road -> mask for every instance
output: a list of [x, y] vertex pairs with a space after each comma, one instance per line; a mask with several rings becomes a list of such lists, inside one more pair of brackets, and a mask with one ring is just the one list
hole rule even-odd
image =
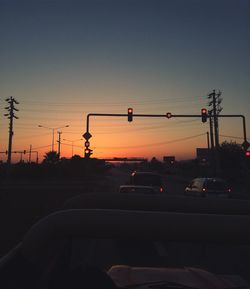
[[[169, 195], [178, 197], [183, 196], [183, 195], [185, 188], [194, 177], [189, 177], [181, 175], [175, 174], [163, 174], [165, 173], [161, 174], [161, 175], [167, 191]], [[118, 191], [120, 185], [128, 184], [129, 182], [129, 177], [131, 173], [131, 171], [127, 171], [117, 168], [113, 168], [109, 173], [108, 179], [108, 183], [110, 183], [110, 187], [112, 192], [118, 192]], [[242, 190], [237, 190], [237, 188], [234, 188], [232, 192], [232, 198], [239, 199], [250, 199], [250, 191], [242, 192]]]
[[[37, 221], [42, 217], [59, 209], [61, 209], [66, 200], [81, 194], [92, 193], [92, 192], [101, 193], [104, 197], [109, 193], [118, 193], [118, 189], [120, 185], [126, 184], [129, 180], [130, 171], [122, 170], [114, 167], [106, 176], [97, 176], [90, 180], [83, 180], [79, 179], [75, 180], [54, 180], [49, 181], [39, 180], [2, 180], [0, 194], [0, 226], [2, 229], [2, 236], [0, 244], [0, 255], [8, 250], [18, 243], [27, 230]], [[176, 175], [163, 175], [163, 179], [165, 183], [168, 193], [166, 196], [182, 198], [184, 204], [199, 201], [185, 198], [183, 194], [184, 189], [189, 180], [186, 178]], [[236, 194], [235, 198], [248, 199], [250, 194], [240, 195]], [[211, 200], [204, 200], [207, 202], [211, 202]], [[179, 204], [177, 201], [172, 201]]]

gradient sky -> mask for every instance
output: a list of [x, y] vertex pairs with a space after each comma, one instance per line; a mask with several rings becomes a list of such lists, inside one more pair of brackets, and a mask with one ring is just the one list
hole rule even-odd
[[[199, 114], [201, 107], [207, 107], [207, 94], [214, 89], [222, 91], [223, 100], [222, 105], [224, 114], [242, 114], [246, 115], [248, 136], [250, 125], [250, 57], [250, 0], [98, 0], [83, 1], [71, 0], [36, 0], [28, 1], [0, 0], [0, 33], [1, 37], [0, 54], [0, 151], [5, 151], [8, 146], [8, 120], [4, 115], [7, 103], [3, 100], [11, 95], [19, 102], [17, 115], [19, 119], [14, 122], [13, 150], [28, 150], [30, 145], [38, 152], [41, 161], [45, 152], [51, 150], [52, 130], [38, 127], [38, 125], [54, 128], [70, 125], [62, 130], [61, 156], [71, 157], [73, 141], [75, 154], [83, 155], [83, 146], [82, 135], [86, 129], [86, 114], [91, 113], [126, 113], [128, 107], [133, 107], [135, 113], [162, 114], [169, 112], [176, 114]], [[160, 159], [166, 155], [175, 155], [177, 159], [194, 158], [196, 147], [207, 147], [206, 133], [208, 129], [208, 123], [203, 124], [200, 119], [135, 119], [129, 124], [126, 118], [91, 118], [90, 129], [93, 136], [90, 141], [95, 157], [156, 157]], [[242, 122], [236, 119], [222, 119], [220, 123], [220, 141], [229, 140], [242, 142]], [[12, 159], [19, 160], [20, 156], [16, 154]], [[5, 154], [1, 154], [0, 159], [6, 160]]]

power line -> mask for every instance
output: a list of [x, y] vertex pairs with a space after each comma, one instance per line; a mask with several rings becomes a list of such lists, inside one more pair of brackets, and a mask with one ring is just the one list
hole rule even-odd
[[35, 104], [44, 105], [67, 106], [71, 106], [78, 105], [76, 106], [82, 105], [86, 106], [91, 105], [114, 106], [118, 106], [130, 104], [137, 105], [144, 104], [149, 103], [147, 104], [162, 103], [166, 103], [173, 102], [171, 103], [185, 102], [190, 103], [190, 101], [197, 102], [197, 98], [201, 98], [198, 96], [188, 97], [180, 97], [164, 98], [160, 98], [156, 100], [154, 95], [153, 100], [152, 101], [152, 97], [142, 99], [139, 101], [128, 100], [120, 102], [69, 102], [58, 102], [30, 101], [25, 101], [24, 99], [23, 103]]
[[51, 145], [45, 145], [47, 146], [42, 146], [33, 148], [33, 150], [36, 150], [48, 147], [51, 147]]
[[180, 142], [188, 140], [202, 136], [206, 135], [206, 133], [202, 133], [202, 134], [195, 135], [183, 138], [181, 138], [169, 141], [162, 142], [156, 143], [147, 144], [143, 145], [129, 146], [111, 147], [106, 147], [98, 146], [98, 148], [103, 149], [122, 149], [137, 148], [148, 147], [159, 146], [168, 144], [173, 143]]
[[242, 137], [234, 136], [226, 135], [222, 135], [220, 134], [221, 137], [227, 137], [237, 139], [243, 139], [244, 141], [244, 138]]
[[[162, 125], [160, 126], [154, 126], [148, 127], [134, 128], [129, 131], [120, 131], [122, 130], [114, 131], [115, 130], [109, 131], [98, 131], [94, 130], [96, 135], [105, 134], [114, 134], [112, 135], [118, 134], [133, 133], [139, 131], [157, 130], [163, 130], [167, 131], [172, 130], [183, 129], [183, 124], [182, 127], [177, 127], [173, 126], [169, 127], [166, 125]], [[191, 123], [189, 123], [185, 125], [185, 127], [187, 126], [194, 125]]]

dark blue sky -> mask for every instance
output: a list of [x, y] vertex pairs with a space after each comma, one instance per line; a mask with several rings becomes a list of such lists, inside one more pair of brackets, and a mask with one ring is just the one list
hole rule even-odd
[[[250, 0], [203, 1], [199, 0], [161, 0], [65, 1], [26, 1], [0, 0], [0, 31], [1, 35], [0, 58], [1, 63], [0, 74], [0, 97], [14, 95], [25, 105], [27, 110], [42, 109], [37, 102], [67, 104], [70, 98], [71, 108], [76, 109], [81, 105], [84, 113], [91, 111], [114, 110], [124, 110], [129, 106], [134, 105], [137, 112], [163, 113], [170, 110], [176, 113], [198, 113], [201, 106], [206, 106], [206, 94], [213, 89], [222, 89], [224, 113], [245, 113], [250, 120], [249, 78], [250, 64], [249, 58], [250, 44]], [[233, 127], [233, 135], [240, 135], [239, 126], [229, 122], [224, 124], [227, 135]], [[21, 116], [25, 126], [31, 125], [27, 118], [36, 118], [28, 113]], [[59, 116], [54, 113], [46, 119], [54, 123]]]

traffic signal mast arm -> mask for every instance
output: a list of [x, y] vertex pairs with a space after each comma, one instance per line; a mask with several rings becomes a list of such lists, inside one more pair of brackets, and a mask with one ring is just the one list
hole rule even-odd
[[[168, 118], [166, 119], [175, 118], [201, 118], [201, 114], [173, 114], [169, 112], [165, 114], [134, 114], [133, 112], [133, 117], [143, 117], [162, 118]], [[245, 150], [247, 150], [247, 149], [250, 145], [247, 140], [246, 131], [246, 125], [245, 116], [243, 115], [217, 115], [217, 117], [225, 117], [242, 118], [243, 124], [243, 135], [244, 141], [243, 145], [245, 146]], [[128, 113], [120, 114], [97, 113], [89, 113], [87, 116], [86, 129], [86, 133], [89, 134], [89, 127], [90, 117], [93, 116], [100, 116], [119, 117], [128, 117]], [[207, 119], [208, 119], [214, 116], [213, 115], [207, 114]]]
[[[91, 113], [87, 115], [86, 132], [89, 132], [89, 125], [90, 117], [93, 116], [101, 116], [118, 117], [128, 117], [128, 114], [116, 114], [98, 113]], [[134, 114], [133, 112], [133, 117], [145, 117], [162, 118], [166, 118], [166, 114]], [[200, 119], [201, 115], [200, 114], [194, 115], [184, 115], [186, 114], [180, 115], [175, 115], [171, 114], [171, 118], [174, 117], [199, 117]], [[209, 119], [209, 116], [208, 117]]]

